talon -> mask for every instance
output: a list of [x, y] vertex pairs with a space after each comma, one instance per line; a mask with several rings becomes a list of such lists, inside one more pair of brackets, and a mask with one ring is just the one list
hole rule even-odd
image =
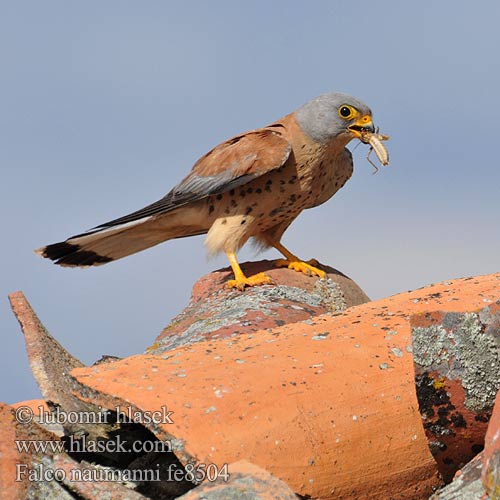
[[278, 267], [286, 267], [295, 271], [304, 273], [309, 276], [317, 276], [324, 279], [327, 273], [311, 264], [319, 264], [315, 259], [311, 259], [309, 262], [297, 261], [291, 261], [284, 259], [279, 259], [274, 263]]
[[269, 284], [276, 284], [269, 276], [262, 272], [255, 275], [248, 277], [241, 277], [237, 279], [233, 279], [226, 282], [226, 287], [231, 288], [236, 288], [242, 292], [247, 286], [257, 286]]

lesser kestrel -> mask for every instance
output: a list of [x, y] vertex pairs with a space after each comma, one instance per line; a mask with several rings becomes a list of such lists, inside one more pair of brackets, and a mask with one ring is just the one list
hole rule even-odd
[[36, 252], [62, 266], [91, 266], [105, 264], [175, 238], [207, 234], [205, 243], [210, 254], [225, 251], [234, 273], [234, 279], [228, 282], [229, 286], [238, 288], [269, 283], [271, 278], [262, 273], [247, 278], [238, 264], [236, 252], [252, 237], [262, 245], [275, 248], [285, 256], [277, 264], [324, 278], [325, 272], [315, 266], [315, 262], [304, 262], [284, 247], [280, 242], [283, 233], [302, 211], [322, 204], [334, 195], [349, 179], [353, 171], [352, 155], [346, 146], [352, 139], [374, 132], [371, 110], [360, 100], [342, 93], [335, 92], [320, 96], [268, 126], [238, 135], [217, 146], [196, 162], [189, 174], [162, 199], [137, 211], [98, 226], [86, 232], [69, 238], [65, 241], [40, 248]]

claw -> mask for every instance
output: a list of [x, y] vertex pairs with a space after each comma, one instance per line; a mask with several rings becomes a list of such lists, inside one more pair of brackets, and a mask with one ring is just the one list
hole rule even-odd
[[284, 259], [279, 259], [274, 263], [278, 267], [286, 267], [305, 274], [309, 276], [318, 276], [323, 279], [326, 275], [326, 272], [314, 266], [313, 264], [317, 265], [318, 263], [315, 259], [311, 259], [311, 260], [307, 262], [299, 261], [291, 261]]
[[236, 288], [242, 292], [247, 286], [256, 286], [268, 284], [276, 284], [269, 276], [262, 272], [255, 275], [248, 277], [243, 277], [227, 281], [226, 287], [231, 288]]

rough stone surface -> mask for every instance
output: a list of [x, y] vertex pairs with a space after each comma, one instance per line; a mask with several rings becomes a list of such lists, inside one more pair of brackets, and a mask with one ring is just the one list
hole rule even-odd
[[179, 498], [179, 500], [249, 500], [253, 499], [266, 500], [297, 500], [297, 496], [293, 492], [286, 484], [259, 467], [244, 460], [235, 463], [229, 464], [227, 469], [232, 471], [228, 480], [220, 478], [214, 481], [206, 481], [199, 486]]
[[[137, 356], [105, 367], [73, 371], [78, 380], [90, 387], [86, 397], [99, 398], [105, 404], [104, 392], [126, 397], [141, 409], [152, 409], [158, 396], [177, 412], [174, 425], [163, 426], [163, 431], [178, 438], [181, 448], [177, 452], [181, 459], [223, 463], [244, 458], [266, 469], [292, 486], [295, 492], [305, 495], [330, 497], [332, 489], [339, 495], [362, 497], [369, 490], [372, 498], [385, 498], [388, 491], [397, 496], [395, 477], [407, 498], [420, 498], [436, 484], [435, 468], [419, 415], [414, 380], [410, 319], [412, 315], [438, 309], [447, 312], [472, 312], [497, 301], [500, 296], [500, 274], [451, 281], [351, 308], [340, 314], [316, 316], [303, 321], [228, 339], [208, 339], [185, 348], [174, 349], [159, 356]], [[321, 445], [313, 429], [325, 429], [335, 423], [335, 433], [321, 432]], [[308, 465], [303, 469], [288, 469], [290, 462], [300, 463], [300, 456]], [[341, 458], [330, 471], [329, 453]], [[331, 395], [332, 405], [325, 405], [325, 394]], [[405, 464], [406, 477], [395, 464]], [[296, 413], [299, 407], [304, 413], [302, 418]], [[360, 477], [361, 484], [354, 482], [352, 477]]]
[[[30, 364], [34, 369], [34, 375], [42, 391], [50, 400], [42, 402], [38, 400], [17, 404], [16, 408], [32, 409], [33, 421], [30, 427], [41, 440], [76, 442], [82, 451], [86, 446], [98, 443], [111, 446], [98, 453], [79, 451], [73, 454], [79, 461], [90, 459], [98, 465], [87, 464], [82, 470], [86, 473], [98, 478], [103, 464], [118, 474], [126, 475], [126, 471], [132, 467], [138, 468], [137, 463], [140, 458], [147, 469], [160, 471], [160, 480], [135, 483], [138, 492], [131, 493], [129, 489], [122, 490], [119, 483], [99, 480], [82, 482], [71, 480], [71, 472], [81, 467], [71, 458], [59, 460], [61, 467], [67, 468], [68, 480], [59, 484], [48, 481], [29, 482], [29, 494], [37, 498], [66, 498], [66, 490], [86, 498], [101, 498], [108, 494], [113, 498], [144, 498], [139, 492], [162, 498], [174, 498], [195, 486], [184, 480], [170, 481], [166, 472], [171, 466], [183, 469], [173, 452], [159, 453], [130, 450], [132, 442], [145, 442], [152, 447], [158, 441], [154, 435], [140, 424], [125, 422], [123, 416], [119, 419], [115, 410], [120, 404], [124, 414], [130, 409], [132, 416], [139, 410], [128, 405], [121, 400], [107, 409], [82, 396], [86, 391], [69, 373], [73, 367], [82, 365], [66, 351], [45, 329], [21, 292], [9, 295], [14, 312], [24, 332]], [[51, 455], [38, 456], [31, 456], [33, 469], [55, 469], [55, 458]], [[39, 427], [40, 418], [63, 423], [58, 425], [44, 422]], [[120, 447], [115, 452], [117, 442], [128, 443], [123, 452]], [[43, 439], [46, 429], [55, 430], [56, 434], [50, 433]], [[113, 363], [107, 360], [95, 366], [109, 365]], [[82, 397], [74, 396], [78, 392]]]
[[36, 399], [34, 400], [29, 400], [16, 403], [11, 405], [16, 411], [18, 408], [28, 409], [32, 412], [33, 417], [33, 421], [37, 423], [45, 429], [51, 432], [59, 437], [63, 436], [65, 432], [63, 426], [59, 423], [55, 421], [46, 421], [43, 416], [51, 413], [51, 409], [43, 399]]
[[[41, 391], [46, 403], [51, 410], [57, 411], [63, 409], [64, 412], [79, 412], [98, 413], [101, 409], [89, 402], [83, 402], [73, 395], [72, 386], [75, 382], [68, 375], [73, 368], [85, 366], [81, 362], [62, 347], [49, 333], [45, 328], [22, 293], [23, 292], [15, 292], [8, 295], [14, 313], [19, 322], [23, 332], [28, 356], [33, 375]], [[91, 437], [106, 436], [110, 429], [104, 425], [90, 425], [85, 426], [85, 432], [89, 433]], [[74, 424], [68, 423], [66, 427], [67, 431], [73, 433], [83, 431], [78, 423]]]
[[[64, 453], [54, 451], [49, 445], [44, 452], [37, 452], [32, 448], [30, 453], [18, 450], [16, 442], [50, 443], [57, 445], [60, 441], [59, 436], [53, 434], [34, 422], [21, 423], [16, 415], [16, 409], [0, 402], [0, 488], [1, 498], [12, 500], [39, 500], [44, 498], [58, 500], [91, 499], [140, 500], [146, 497], [130, 490], [119, 483], [112, 483], [99, 481], [83, 482], [70, 480], [72, 472], [81, 467], [79, 463], [72, 459]], [[57, 474], [58, 481], [53, 479], [53, 474]], [[89, 468], [94, 467], [88, 463]]]
[[486, 500], [485, 493], [481, 480], [481, 453], [466, 465], [461, 471], [459, 471], [452, 482], [432, 495], [429, 500]]
[[158, 354], [183, 345], [190, 345], [207, 339], [228, 338], [307, 319], [323, 313], [339, 313], [352, 306], [368, 302], [369, 298], [352, 280], [335, 269], [325, 266], [321, 266], [327, 273], [327, 280], [307, 276], [289, 269], [275, 268], [272, 260], [242, 264], [243, 270], [249, 275], [265, 271], [277, 284], [249, 288], [243, 292], [227, 289], [225, 285], [232, 275], [228, 268], [214, 272], [202, 278], [194, 285], [190, 304], [162, 332], [147, 352], [151, 354]]
[[475, 312], [449, 312], [437, 311], [416, 315], [411, 319], [413, 340], [413, 349], [419, 407], [432, 452], [446, 481], [451, 480], [455, 472], [482, 450], [485, 435], [497, 392], [500, 388], [500, 331], [498, 327], [500, 315], [500, 303], [496, 302]]
[[155, 355], [139, 355], [112, 364], [73, 370], [72, 375], [87, 388], [85, 396], [105, 406], [121, 398], [146, 412], [156, 408], [160, 400], [174, 411], [173, 424], [159, 426], [157, 431], [176, 438], [176, 453], [183, 463], [195, 460], [219, 465], [245, 459], [264, 468], [290, 485], [296, 493], [324, 498], [355, 497], [387, 498], [387, 492], [396, 497], [422, 498], [437, 485], [436, 468], [422, 424], [415, 390], [410, 317], [431, 310], [450, 312], [473, 312], [498, 301], [500, 294], [500, 274], [488, 276], [450, 281], [354, 307], [335, 315], [325, 314], [294, 323], [231, 338], [209, 339]]
[[485, 439], [485, 448], [483, 454], [483, 460], [482, 481], [484, 487], [492, 499], [496, 499], [500, 498], [500, 391], [496, 398], [496, 403], [490, 421]]
[[[52, 458], [52, 462], [46, 465], [64, 471], [66, 478], [63, 483], [64, 487], [72, 494], [70, 498], [96, 500], [106, 499], [115, 500], [145, 500], [149, 497], [147, 497], [131, 489], [131, 484], [127, 487], [122, 481], [114, 480], [109, 480], [117, 470], [115, 469], [101, 467], [85, 462], [77, 462], [73, 460], [65, 455], [57, 455]], [[107, 468], [109, 475], [104, 474]]]
[[28, 453], [19, 453], [15, 446], [15, 440], [19, 438], [18, 427], [11, 406], [0, 402], [0, 490], [5, 497], [15, 500], [25, 498], [27, 494], [29, 483], [26, 481], [16, 481], [16, 464], [20, 463], [31, 464], [31, 458]]
[[[489, 323], [482, 323], [480, 319], [480, 313], [446, 313], [442, 319], [442, 324], [438, 324], [427, 327], [414, 327], [413, 332], [413, 351], [416, 364], [429, 371], [434, 371], [450, 379], [460, 380], [465, 390], [465, 407], [477, 413], [491, 411], [497, 392], [500, 387], [500, 330], [496, 331], [490, 327]], [[500, 313], [491, 317], [493, 321], [500, 317]], [[486, 307], [486, 311], [490, 311], [490, 307]]]
[[[309, 309], [316, 307], [316, 298], [304, 295], [291, 282], [284, 283], [268, 297], [270, 302], [283, 300], [277, 294], [285, 293], [289, 312], [305, 310], [304, 316], [293, 322], [256, 324], [251, 319], [241, 322], [239, 334], [231, 337], [229, 322], [227, 335], [214, 338], [206, 331], [194, 342], [184, 340], [180, 347], [157, 345], [158, 351], [89, 367], [74, 367], [68, 375], [44, 368], [44, 377], [64, 377], [72, 397], [84, 404], [111, 409], [118, 406], [139, 412], [144, 425], [133, 425], [126, 431], [142, 440], [168, 441], [171, 445], [176, 460], [159, 463], [160, 457], [145, 455], [115, 466], [132, 468], [154, 465], [187, 467], [191, 464], [213, 464], [220, 469], [225, 463], [235, 467], [238, 461], [247, 460], [288, 484], [296, 494], [306, 498], [397, 498], [414, 499], [427, 498], [441, 482], [422, 423], [415, 389], [412, 335], [412, 327], [425, 328], [431, 325], [411, 323], [409, 319], [433, 310], [445, 315], [452, 313], [443, 328], [464, 324], [456, 319], [463, 313], [474, 313], [492, 336], [496, 335], [496, 303], [500, 297], [500, 274], [444, 282], [418, 290], [348, 308], [342, 312], [319, 314]], [[230, 292], [241, 298], [242, 294], [220, 288], [223, 282], [209, 285], [198, 296], [200, 301], [209, 301]], [[172, 421], [149, 422], [144, 417], [163, 408], [173, 411]], [[143, 489], [134, 492], [152, 498], [174, 498], [182, 493]], [[82, 498], [106, 498], [92, 491], [72, 490], [70, 486], [61, 484], [64, 490]], [[49, 334], [39, 325], [30, 332], [37, 344]], [[255, 487], [255, 482], [243, 474], [234, 478], [241, 487]], [[328, 295], [342, 309], [337, 286], [332, 286]], [[308, 277], [311, 295], [318, 295], [318, 281]], [[429, 383], [436, 392], [443, 389], [441, 379], [433, 378]], [[36, 362], [43, 353], [43, 349], [30, 352]], [[185, 331], [192, 321], [203, 319], [191, 316], [182, 327]], [[187, 493], [206, 495], [196, 488]], [[244, 327], [261, 329], [247, 333]], [[471, 371], [479, 380], [483, 373]], [[210, 493], [211, 484], [201, 484]], [[106, 465], [99, 463], [92, 467], [100, 469]], [[58, 346], [62, 356], [70, 356]]]

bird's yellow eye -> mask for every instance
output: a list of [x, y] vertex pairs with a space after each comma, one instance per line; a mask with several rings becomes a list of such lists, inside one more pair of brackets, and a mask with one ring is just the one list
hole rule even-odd
[[338, 112], [341, 117], [346, 120], [349, 120], [353, 118], [357, 115], [357, 113], [356, 109], [351, 106], [347, 105], [344, 104], [338, 108]]

